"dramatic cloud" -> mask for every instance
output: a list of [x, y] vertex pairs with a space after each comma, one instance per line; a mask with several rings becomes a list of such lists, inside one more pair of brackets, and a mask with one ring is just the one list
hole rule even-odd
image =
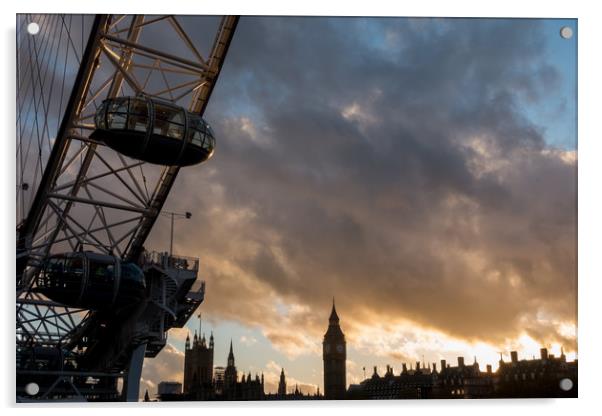
[[[302, 351], [318, 353], [331, 299], [334, 294], [349, 342], [364, 345], [368, 326], [377, 326], [397, 340], [399, 325], [409, 324], [470, 345], [508, 346], [524, 335], [540, 343], [558, 343], [575, 350], [576, 286], [576, 152], [549, 147], [543, 127], [534, 124], [523, 109], [541, 104], [560, 86], [561, 74], [547, 62], [540, 22], [531, 20], [350, 19], [244, 17], [241, 21], [206, 116], [219, 137], [215, 157], [200, 167], [184, 169], [168, 201], [170, 208], [193, 211], [193, 218], [179, 229], [175, 251], [201, 257], [201, 277], [208, 282], [203, 312], [215, 319], [228, 319], [259, 327], [273, 344], [292, 357]], [[167, 240], [167, 229], [156, 228], [152, 240], [158, 247]], [[410, 347], [402, 358], [413, 355]]]

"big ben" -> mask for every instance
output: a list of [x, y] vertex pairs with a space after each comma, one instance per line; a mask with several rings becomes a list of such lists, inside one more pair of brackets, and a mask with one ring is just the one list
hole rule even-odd
[[339, 318], [336, 312], [334, 298], [331, 314], [329, 320], [329, 326], [323, 341], [324, 380], [324, 394], [326, 399], [344, 399], [346, 390], [346, 346], [345, 337], [339, 325]]

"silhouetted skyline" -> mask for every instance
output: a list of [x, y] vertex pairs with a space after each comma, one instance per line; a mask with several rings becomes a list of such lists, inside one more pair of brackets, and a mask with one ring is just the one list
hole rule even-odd
[[[321, 358], [324, 308], [335, 294], [338, 311], [345, 316], [349, 384], [361, 381], [364, 366], [384, 369], [387, 364], [478, 356], [479, 363], [497, 365], [500, 352], [518, 351], [523, 356], [537, 355], [542, 345], [557, 354], [563, 345], [570, 360], [576, 353], [576, 161], [575, 40], [560, 39], [559, 28], [567, 24], [576, 30], [574, 20], [496, 19], [316, 18], [243, 17], [206, 114], [218, 138], [215, 155], [202, 169], [184, 171], [165, 208], [193, 212], [191, 220], [178, 224], [174, 252], [200, 256], [200, 278], [207, 281], [206, 298], [201, 308], [216, 337], [216, 362], [226, 356], [230, 337], [243, 346], [237, 359], [240, 367], [265, 374], [271, 391], [276, 391], [281, 367], [288, 368], [303, 391], [322, 389]], [[155, 362], [146, 360], [142, 389], [180, 374], [186, 333], [197, 325], [191, 321], [183, 331], [172, 331], [168, 346]], [[158, 221], [148, 245], [168, 247], [169, 224]]]

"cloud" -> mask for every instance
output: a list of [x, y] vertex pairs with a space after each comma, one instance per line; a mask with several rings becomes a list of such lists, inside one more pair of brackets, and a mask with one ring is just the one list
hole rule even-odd
[[151, 397], [157, 394], [157, 387], [159, 382], [164, 381], [175, 381], [183, 383], [184, 353], [180, 351], [172, 345], [168, 343], [158, 355], [153, 359], [146, 359], [144, 362], [140, 384], [139, 395], [142, 399], [147, 389]]
[[[557, 87], [561, 76], [547, 61], [540, 23], [533, 20], [348, 19], [243, 17], [206, 115], [219, 137], [215, 157], [198, 168], [184, 169], [168, 201], [172, 209], [193, 211], [193, 218], [177, 234], [176, 251], [201, 256], [200, 276], [208, 282], [204, 312], [216, 319], [231, 319], [260, 329], [275, 347], [290, 355], [319, 351], [333, 294], [349, 343], [360, 343], [369, 324], [385, 323], [394, 338], [404, 321], [470, 344], [502, 345], [527, 333], [537, 342], [575, 346], [575, 338], [560, 331], [560, 326], [576, 324], [576, 152], [549, 147], [543, 129], [529, 121], [522, 108], [528, 103], [541, 103]], [[152, 240], [159, 245], [168, 238], [167, 229], [155, 229]]]
[[240, 342], [245, 345], [247, 346], [251, 346], [257, 343], [257, 339], [254, 339], [256, 338], [250, 336], [248, 337], [244, 335], [243, 334], [240, 338]]

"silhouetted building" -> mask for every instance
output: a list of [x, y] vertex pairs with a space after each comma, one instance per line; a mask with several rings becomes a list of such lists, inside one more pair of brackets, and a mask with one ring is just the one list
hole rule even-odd
[[[497, 381], [494, 394], [498, 397], [540, 398], [553, 397], [577, 397], [578, 387], [578, 361], [567, 362], [563, 350], [559, 358], [549, 354], [546, 348], [541, 348], [540, 353], [540, 358], [531, 360], [519, 360], [516, 350], [511, 352], [511, 362], [505, 362], [501, 358], [497, 375]], [[563, 390], [562, 386], [571, 388], [567, 390]]]
[[240, 382], [238, 380], [237, 370], [235, 364], [232, 341], [231, 340], [229, 353], [227, 362], [227, 366], [224, 371], [224, 383], [222, 395], [215, 397], [219, 400], [262, 400], [264, 397], [264, 378], [262, 373], [261, 379], [258, 374], [253, 379], [250, 372], [246, 377], [243, 372]]
[[329, 326], [323, 340], [324, 387], [324, 397], [327, 399], [344, 399], [346, 392], [346, 344], [345, 337], [339, 325], [339, 318], [336, 312], [334, 297], [331, 314], [329, 320]]
[[511, 352], [511, 362], [507, 363], [500, 359], [500, 368], [494, 373], [488, 364], [485, 372], [481, 371], [475, 357], [473, 364], [466, 365], [463, 357], [458, 357], [457, 366], [451, 366], [441, 359], [441, 369], [438, 371], [435, 363], [431, 367], [422, 369], [418, 361], [415, 369], [407, 369], [406, 364], [402, 364], [402, 372], [398, 375], [394, 375], [392, 367], [387, 366], [385, 375], [380, 377], [375, 366], [372, 377], [349, 387], [347, 398], [353, 399], [447, 399], [549, 397], [577, 397], [577, 361], [567, 362], [563, 353], [559, 359], [549, 355], [544, 347], [540, 359], [519, 361], [516, 351]]
[[236, 388], [236, 384], [238, 380], [237, 370], [235, 364], [235, 358], [234, 358], [232, 341], [231, 339], [229, 354], [227, 360], [227, 364], [226, 368], [224, 372], [224, 380], [223, 397], [235, 397]]
[[157, 396], [160, 401], [177, 401], [182, 400], [182, 383], [173, 381], [163, 381], [158, 384]]
[[303, 394], [299, 389], [298, 385], [295, 385], [295, 388], [289, 392], [287, 392], [287, 388], [286, 377], [283, 369], [282, 368], [280, 375], [277, 393], [273, 394], [266, 394], [265, 397], [266, 400], [316, 400], [322, 398], [319, 393], [319, 387], [314, 394], [307, 393]]
[[385, 373], [382, 377], [378, 374], [377, 367], [374, 367], [373, 375], [359, 384], [350, 386], [348, 393], [348, 398], [353, 399], [419, 399], [428, 398], [431, 394], [434, 381], [433, 375], [430, 368], [421, 368], [419, 362], [416, 362], [416, 369], [408, 369], [404, 363], [402, 371], [399, 375], [394, 375], [393, 368], [387, 365]]
[[[320, 395], [319, 388], [315, 394], [302, 394], [297, 385], [288, 392], [285, 371], [281, 369], [277, 393], [265, 394], [263, 374], [259, 375], [243, 374], [239, 380], [231, 341], [226, 367], [213, 367], [214, 340], [212, 333], [208, 345], [204, 336], [195, 334], [192, 344], [187, 336], [185, 350], [184, 393], [181, 384], [176, 382], [163, 382], [159, 384], [158, 396], [161, 401], [180, 400], [302, 400], [331, 399], [451, 399], [472, 398], [577, 397], [578, 361], [567, 362], [562, 348], [560, 357], [555, 357], [542, 347], [539, 359], [519, 360], [516, 350], [511, 352], [511, 362], [504, 362], [501, 357], [498, 370], [493, 373], [491, 365], [486, 365], [486, 371], [482, 371], [475, 357], [472, 364], [465, 364], [464, 357], [457, 357], [457, 366], [452, 366], [442, 359], [438, 370], [436, 362], [425, 366], [416, 361], [414, 369], [403, 363], [401, 372], [396, 375], [392, 367], [388, 365], [383, 376], [379, 375], [376, 366], [371, 377], [346, 389], [346, 343], [333, 300], [328, 329], [323, 339], [324, 396]], [[148, 391], [144, 400], [149, 400]]]
[[283, 397], [286, 395], [286, 381], [284, 371], [284, 369], [282, 368], [279, 381], [278, 390], [278, 396]]
[[199, 335], [195, 332], [192, 344], [188, 335], [185, 344], [184, 386], [184, 394], [190, 395], [194, 400], [204, 400], [212, 398], [214, 393], [213, 388], [213, 371], [214, 349], [214, 343], [213, 332], [210, 336], [209, 343], [207, 344], [205, 336], [200, 334], [200, 313], [199, 316]]
[[296, 384], [294, 389], [291, 389], [288, 393], [284, 387], [287, 384], [283, 378], [283, 372], [281, 372], [281, 377], [280, 379], [278, 392], [274, 394], [267, 394], [264, 396], [265, 400], [319, 400], [324, 398], [320, 396], [319, 387], [315, 393], [311, 394], [309, 392], [305, 394], [302, 393], [297, 384]]
[[486, 373], [482, 373], [476, 360], [470, 365], [466, 365], [464, 361], [464, 357], [458, 357], [457, 362], [457, 366], [450, 366], [445, 360], [441, 360], [441, 370], [436, 374], [432, 398], [448, 399], [463, 398], [474, 398], [491, 397], [493, 390], [493, 375], [490, 371]]
[[217, 366], [214, 370], [214, 388], [216, 395], [222, 395], [224, 390], [225, 380], [225, 367], [221, 366]]

